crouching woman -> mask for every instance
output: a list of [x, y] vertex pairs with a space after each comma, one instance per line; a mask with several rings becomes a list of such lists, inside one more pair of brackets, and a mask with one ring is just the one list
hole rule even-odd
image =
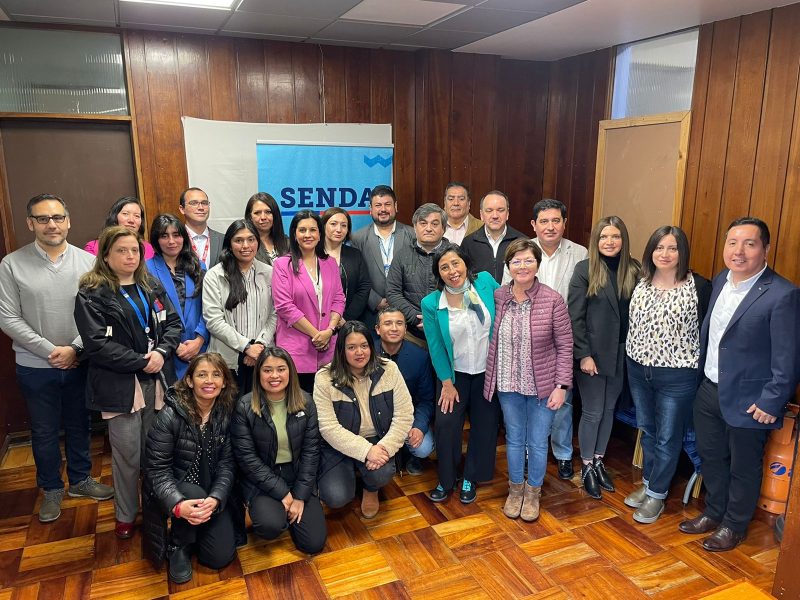
[[[176, 583], [187, 583], [192, 577], [191, 552], [195, 553], [200, 563], [213, 569], [221, 569], [231, 562], [235, 556], [234, 525], [230, 511], [226, 505], [234, 480], [234, 460], [230, 443], [229, 426], [236, 396], [236, 388], [232, 374], [221, 355], [214, 353], [203, 353], [192, 359], [184, 376], [166, 395], [165, 407], [156, 418], [147, 438], [144, 524], [145, 554], [158, 569], [166, 556], [169, 562], [169, 579]], [[167, 537], [166, 516], [171, 516], [171, 534]]]
[[319, 433], [316, 409], [309, 395], [300, 388], [296, 367], [290, 355], [281, 347], [267, 346], [255, 363], [253, 391], [239, 400], [232, 420], [231, 431], [234, 454], [240, 470], [239, 482], [256, 534], [264, 539], [275, 539], [287, 528], [297, 549], [308, 554], [317, 554], [323, 549], [327, 536], [324, 513], [316, 490], [316, 478], [319, 461]]

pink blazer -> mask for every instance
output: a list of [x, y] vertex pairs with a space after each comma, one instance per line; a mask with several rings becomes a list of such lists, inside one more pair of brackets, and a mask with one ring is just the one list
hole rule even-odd
[[273, 272], [272, 285], [274, 306], [278, 317], [276, 336], [276, 344], [286, 350], [293, 357], [298, 373], [314, 373], [332, 360], [336, 336], [332, 336], [328, 349], [324, 352], [318, 352], [307, 335], [293, 328], [292, 325], [304, 317], [318, 330], [324, 330], [330, 323], [331, 311], [342, 315], [344, 311], [345, 299], [337, 263], [332, 257], [320, 261], [320, 269], [323, 285], [322, 314], [320, 314], [315, 290], [304, 264], [300, 260], [299, 273], [295, 274], [292, 268], [290, 256], [282, 256], [273, 261]]
[[[98, 240], [91, 240], [84, 245], [84, 250], [91, 254], [96, 256], [98, 251]], [[149, 242], [145, 241], [143, 242], [145, 257], [144, 255], [144, 260], [150, 260], [155, 256], [153, 247]]]

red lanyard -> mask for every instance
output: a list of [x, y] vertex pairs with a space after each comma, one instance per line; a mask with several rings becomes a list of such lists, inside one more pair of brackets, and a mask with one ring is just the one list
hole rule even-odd
[[210, 236], [206, 236], [207, 238], [202, 257], [199, 254], [193, 237], [190, 237], [192, 248], [195, 253], [206, 266], [209, 266], [207, 261], [209, 253], [210, 240]]

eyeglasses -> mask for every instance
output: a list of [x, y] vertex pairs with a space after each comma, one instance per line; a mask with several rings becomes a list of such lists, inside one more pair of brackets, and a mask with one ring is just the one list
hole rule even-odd
[[537, 261], [534, 259], [525, 259], [523, 260], [518, 259], [510, 261], [509, 266], [516, 268], [523, 266], [527, 267], [531, 267], [537, 264]]
[[192, 200], [187, 202], [188, 206], [190, 206], [194, 208], [199, 207], [208, 207], [210, 206], [210, 202], [209, 200], [205, 200], [201, 201]]
[[39, 224], [43, 225], [47, 225], [51, 219], [54, 223], [59, 224], [64, 223], [67, 217], [68, 216], [61, 214], [63, 215], [30, 215], [29, 219], [30, 218], [35, 220]]

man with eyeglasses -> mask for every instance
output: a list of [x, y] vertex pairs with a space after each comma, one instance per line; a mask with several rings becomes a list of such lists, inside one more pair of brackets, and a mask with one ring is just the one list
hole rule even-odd
[[[552, 199], [544, 199], [534, 204], [532, 225], [536, 236], [533, 241], [539, 245], [542, 251], [542, 256], [537, 275], [539, 281], [557, 291], [566, 301], [570, 282], [576, 264], [589, 256], [585, 247], [564, 238], [567, 218], [567, 208], [562, 202]], [[558, 466], [558, 476], [562, 479], [571, 479], [574, 474], [572, 463], [573, 445], [572, 389], [567, 392], [565, 401], [554, 417], [551, 427], [551, 447]]]
[[224, 237], [222, 233], [209, 228], [207, 224], [210, 214], [210, 202], [207, 195], [202, 189], [195, 187], [190, 187], [183, 192], [180, 197], [180, 211], [184, 218], [185, 224], [191, 240], [193, 249], [199, 258], [205, 265], [208, 270], [217, 263]]
[[62, 459], [59, 443], [59, 429], [63, 427], [70, 496], [105, 500], [113, 497], [114, 489], [91, 478], [89, 413], [85, 405], [86, 365], [81, 363], [82, 343], [72, 316], [80, 277], [92, 268], [96, 257], [66, 242], [70, 221], [64, 201], [55, 195], [40, 194], [27, 203], [27, 226], [35, 234], [35, 241], [6, 256], [0, 264], [0, 328], [12, 339], [16, 357], [16, 375], [30, 414], [32, 447], [37, 474], [37, 484], [43, 491], [44, 497], [39, 510], [39, 520], [45, 524], [60, 517], [64, 486], [60, 472]]

